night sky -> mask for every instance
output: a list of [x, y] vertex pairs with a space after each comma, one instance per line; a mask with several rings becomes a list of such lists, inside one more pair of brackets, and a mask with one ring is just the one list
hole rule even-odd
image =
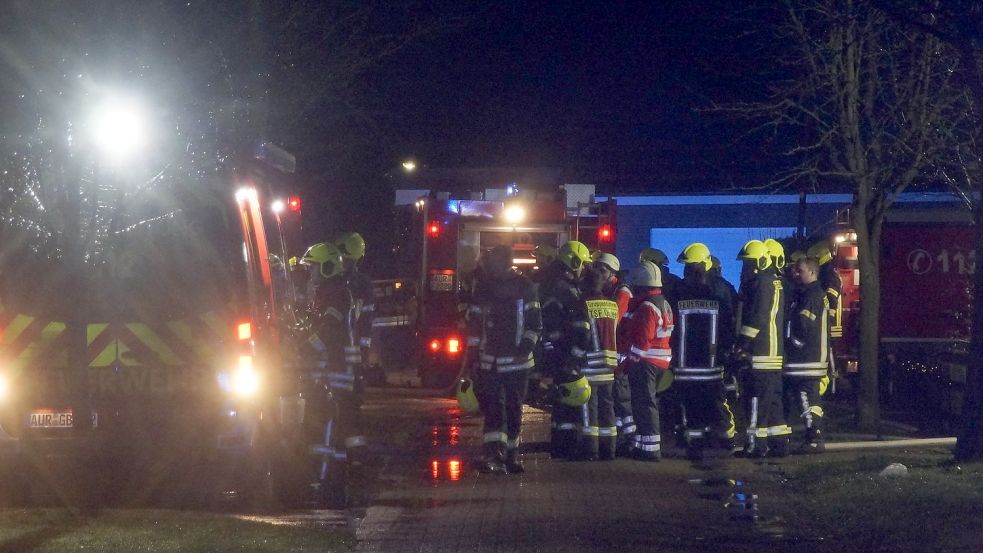
[[[9, 0], [0, 9], [0, 57], [5, 77], [0, 84], [0, 131], [7, 142], [36, 123], [38, 112], [71, 119], [74, 94], [106, 85], [126, 86], [154, 98], [160, 119], [194, 110], [203, 127], [236, 113], [238, 140], [264, 135], [298, 155], [297, 185], [320, 218], [311, 226], [324, 234], [351, 227], [382, 238], [392, 188], [405, 184], [426, 187], [427, 169], [500, 167], [551, 167], [555, 182], [529, 184], [546, 187], [567, 182], [599, 184], [603, 191], [670, 192], [716, 191], [765, 182], [771, 163], [754, 143], [736, 141], [743, 124], [698, 111], [715, 100], [736, 100], [754, 94], [747, 68], [754, 60], [741, 49], [745, 30], [726, 2], [631, 2], [627, 3], [465, 2], [449, 4], [336, 1], [262, 2], [258, 0], [227, 2], [42, 2]], [[425, 167], [412, 183], [400, 182], [398, 163], [409, 156]]]

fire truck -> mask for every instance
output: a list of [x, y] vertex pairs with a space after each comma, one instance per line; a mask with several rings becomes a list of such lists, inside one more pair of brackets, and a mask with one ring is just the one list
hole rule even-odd
[[299, 345], [304, 337], [297, 311], [304, 290], [287, 260], [303, 253], [300, 199], [290, 193], [293, 156], [266, 142], [217, 175], [195, 180], [174, 179], [128, 198], [126, 208], [117, 211], [119, 221], [106, 262], [85, 272], [91, 299], [86, 303], [84, 365], [74, 364], [67, 305], [77, 300], [58, 260], [23, 249], [17, 263], [6, 263], [0, 320], [0, 484], [6, 501], [90, 504], [160, 502], [179, 505], [226, 504], [253, 509], [315, 503], [336, 503], [345, 483], [336, 457], [326, 453], [327, 388]]
[[593, 249], [613, 252], [615, 244], [615, 204], [613, 200], [602, 203], [595, 202], [593, 185], [565, 185], [554, 191], [520, 191], [512, 185], [501, 189], [493, 188], [477, 193], [456, 194], [431, 190], [397, 191], [397, 217], [399, 225], [396, 258], [402, 273], [390, 283], [388, 292], [377, 291], [377, 296], [391, 295], [397, 289], [412, 290], [404, 296], [413, 300], [388, 318], [376, 319], [376, 325], [401, 325], [405, 332], [402, 339], [396, 339], [397, 330], [388, 328], [389, 339], [381, 339], [384, 358], [387, 350], [399, 349], [405, 359], [414, 359], [424, 386], [440, 387], [451, 383], [461, 370], [466, 341], [459, 311], [459, 294], [467, 289], [481, 254], [496, 246], [506, 245], [512, 248], [514, 269], [527, 274], [540, 269], [534, 251], [538, 245], [557, 248], [569, 240], [580, 240]]
[[[975, 233], [970, 212], [953, 198], [934, 197], [931, 205], [924, 203], [915, 206], [901, 202], [889, 212], [882, 231], [880, 258], [881, 285], [880, 342], [882, 399], [927, 413], [960, 414], [966, 369], [965, 356], [970, 337], [973, 302], [973, 275], [976, 269]], [[848, 215], [844, 214], [831, 238], [834, 254], [833, 262], [842, 282], [843, 338], [832, 342], [840, 374], [852, 375], [858, 372], [859, 315], [862, 304], [856, 235], [848, 226]]]

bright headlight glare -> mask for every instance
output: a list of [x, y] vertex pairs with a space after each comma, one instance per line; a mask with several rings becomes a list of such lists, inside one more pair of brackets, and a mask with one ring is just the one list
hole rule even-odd
[[256, 394], [260, 386], [260, 380], [258, 374], [252, 365], [252, 360], [251, 356], [242, 356], [239, 361], [239, 365], [233, 375], [232, 389], [236, 395], [243, 396], [251, 396]]

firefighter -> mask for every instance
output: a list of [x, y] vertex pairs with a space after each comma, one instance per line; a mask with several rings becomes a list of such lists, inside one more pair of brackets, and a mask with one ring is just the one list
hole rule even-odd
[[[568, 241], [559, 249], [557, 258], [548, 268], [540, 287], [540, 295], [543, 311], [543, 374], [551, 376], [555, 385], [567, 384], [580, 378], [579, 369], [579, 359], [574, 356], [573, 336], [576, 331], [589, 331], [588, 322], [575, 320], [575, 311], [582, 300], [579, 288], [579, 280], [585, 265], [590, 262], [590, 253], [585, 245], [577, 241]], [[556, 401], [553, 405], [551, 431], [551, 457], [556, 458], [576, 459], [578, 455], [577, 445], [586, 406], [572, 406]]]
[[344, 279], [356, 305], [351, 314], [355, 317], [352, 326], [355, 330], [354, 339], [359, 348], [359, 354], [361, 358], [360, 367], [364, 366], [369, 360], [371, 341], [372, 322], [375, 315], [375, 301], [370, 278], [359, 270], [359, 261], [364, 257], [366, 250], [366, 244], [362, 236], [356, 232], [349, 232], [336, 239], [334, 243], [342, 255], [344, 266]]
[[702, 459], [704, 448], [710, 438], [729, 451], [733, 446], [735, 431], [734, 417], [725, 397], [723, 356], [732, 347], [734, 336], [733, 307], [729, 290], [709, 274], [712, 264], [709, 248], [703, 243], [691, 243], [679, 255], [676, 260], [684, 264], [684, 276], [677, 293], [677, 316], [673, 338], [674, 364], [674, 388], [682, 406], [682, 423], [688, 458], [695, 460]]
[[793, 412], [798, 411], [804, 422], [805, 430], [804, 440], [798, 451], [805, 453], [817, 453], [824, 450], [824, 440], [822, 432], [823, 409], [821, 403], [821, 388], [829, 368], [829, 322], [828, 318], [829, 300], [818, 280], [819, 262], [816, 258], [806, 257], [798, 260], [793, 267], [793, 275], [799, 288], [789, 310], [790, 328], [786, 349], [784, 373], [792, 399], [790, 403]]
[[518, 450], [520, 439], [522, 406], [527, 390], [529, 373], [534, 364], [533, 351], [542, 331], [541, 309], [532, 282], [512, 269], [512, 252], [509, 246], [497, 246], [487, 253], [482, 263], [482, 278], [477, 281], [473, 299], [473, 315], [469, 322], [469, 351], [477, 394], [484, 418], [483, 455], [478, 467], [481, 472], [499, 474], [524, 472]]
[[842, 289], [842, 281], [834, 266], [831, 262], [832, 254], [827, 241], [821, 241], [814, 244], [808, 249], [807, 256], [816, 258], [820, 265], [818, 279], [828, 298], [830, 307], [830, 337], [834, 339], [842, 338], [843, 333], [843, 309], [841, 297]]
[[633, 455], [640, 460], [655, 461], [661, 458], [661, 445], [658, 396], [671, 380], [672, 374], [669, 369], [671, 358], [670, 339], [673, 329], [673, 315], [672, 310], [662, 294], [661, 270], [655, 263], [643, 263], [631, 272], [630, 277], [635, 297], [629, 310], [623, 334], [628, 354], [626, 365], [630, 385], [632, 410], [636, 421], [637, 432], [633, 446]]
[[[310, 273], [309, 287], [311, 300], [308, 310], [317, 338], [311, 342], [317, 350], [324, 369], [322, 378], [330, 391], [331, 402], [328, 408], [324, 439], [325, 451], [336, 460], [358, 464], [365, 459], [366, 440], [362, 434], [358, 400], [356, 392], [356, 372], [360, 359], [354, 328], [356, 304], [343, 277], [343, 264], [342, 255], [334, 245], [329, 243], [319, 243], [309, 247], [299, 263], [309, 267]], [[322, 468], [322, 477], [327, 469], [326, 464]]]
[[639, 255], [639, 263], [649, 262], [655, 265], [659, 268], [663, 284], [662, 290], [664, 298], [669, 302], [674, 307], [675, 291], [681, 280], [678, 276], [672, 274], [669, 268], [669, 260], [665, 253], [661, 250], [649, 247], [642, 250]]
[[737, 258], [743, 261], [740, 296], [742, 305], [740, 331], [736, 340], [735, 355], [741, 358], [750, 358], [750, 388], [748, 407], [747, 445], [742, 455], [756, 457], [765, 455], [784, 456], [788, 454], [788, 441], [791, 431], [784, 419], [782, 370], [784, 347], [783, 337], [785, 314], [783, 309], [785, 294], [782, 283], [773, 270], [771, 257], [765, 243], [751, 239], [740, 251]]
[[[636, 427], [631, 409], [631, 401], [629, 385], [627, 374], [624, 369], [625, 352], [619, 346], [617, 350], [619, 367], [615, 372], [615, 376], [612, 391], [617, 432], [617, 456], [626, 456], [630, 453], [636, 431]], [[612, 276], [605, 290], [609, 298], [614, 300], [618, 309], [618, 331], [620, 335], [623, 321], [633, 296], [630, 284], [623, 278], [619, 277], [621, 268], [619, 260], [614, 255], [602, 252], [592, 266], [611, 272]]]
[[618, 261], [609, 254], [602, 254], [584, 273], [584, 300], [578, 303], [572, 328], [573, 348], [574, 356], [580, 358], [580, 373], [586, 377], [590, 387], [590, 393], [587, 405], [586, 417], [583, 421], [581, 458], [585, 460], [614, 460], [617, 435], [613, 396], [614, 372], [618, 365], [616, 339], [618, 316], [618, 305], [604, 292], [613, 275], [609, 265]]

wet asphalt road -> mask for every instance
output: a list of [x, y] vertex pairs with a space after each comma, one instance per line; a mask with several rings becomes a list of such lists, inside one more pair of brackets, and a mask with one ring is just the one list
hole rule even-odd
[[484, 475], [472, 470], [472, 459], [481, 439], [481, 419], [461, 415], [452, 399], [418, 389], [389, 388], [372, 392], [363, 408], [367, 420], [375, 421], [374, 443], [379, 462], [371, 476], [373, 490], [357, 523], [357, 552], [471, 552], [702, 551], [843, 551], [843, 545], [795, 531], [803, 525], [792, 515], [788, 497], [783, 497], [779, 464], [734, 459], [720, 451], [697, 464], [687, 461], [671, 448], [659, 464], [624, 459], [589, 463], [550, 460], [545, 450], [549, 431], [549, 414], [527, 407], [524, 418], [523, 443], [525, 475]]

